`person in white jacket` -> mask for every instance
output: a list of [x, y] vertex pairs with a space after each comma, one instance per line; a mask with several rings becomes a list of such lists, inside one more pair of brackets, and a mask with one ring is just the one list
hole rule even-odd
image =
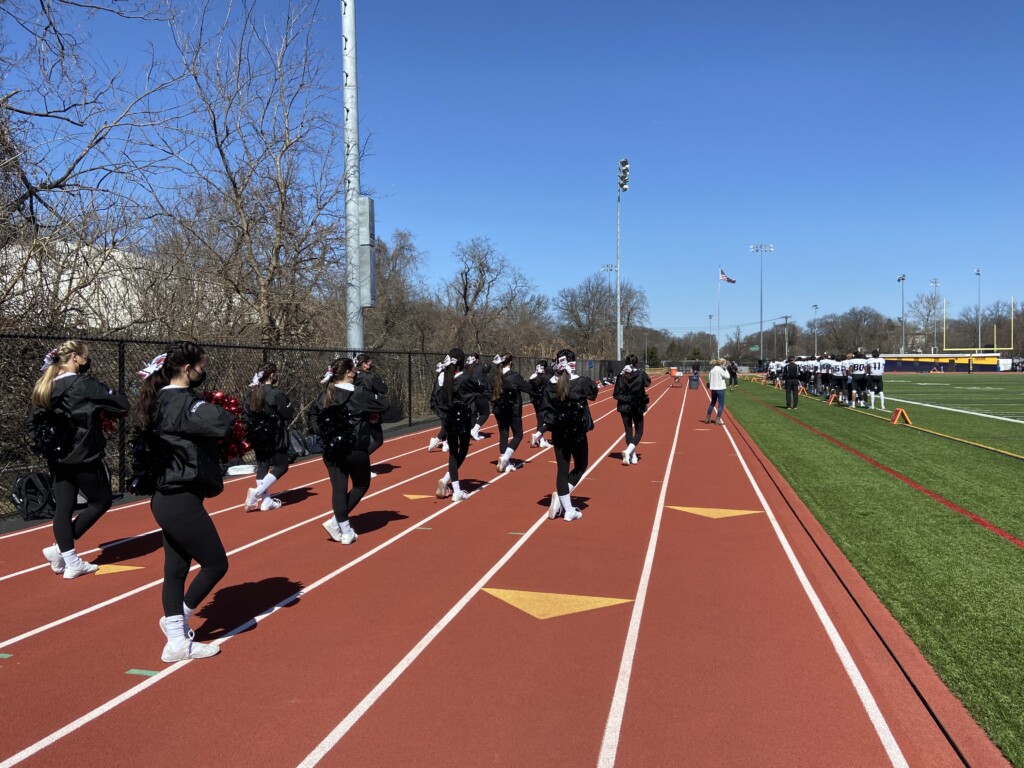
[[717, 402], [717, 414], [715, 423], [719, 425], [723, 424], [722, 415], [724, 407], [725, 393], [729, 377], [728, 371], [723, 366], [724, 360], [719, 358], [710, 360], [712, 367], [708, 374], [708, 386], [711, 393], [711, 398], [704, 423], [710, 423], [713, 412]]

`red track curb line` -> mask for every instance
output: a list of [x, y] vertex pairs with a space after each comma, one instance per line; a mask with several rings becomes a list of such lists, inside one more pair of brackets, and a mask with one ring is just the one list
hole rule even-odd
[[[1024, 549], [1024, 541], [985, 519], [956, 504], [937, 493], [926, 488], [910, 478], [847, 445], [788, 414], [780, 414], [788, 419], [863, 460], [878, 469], [896, 478], [923, 494], [952, 510], [966, 517], [986, 529], [1005, 539], [1019, 548]], [[762, 401], [754, 400], [768, 409], [772, 406]]]
[[[956, 744], [952, 746], [964, 757], [968, 766], [1011, 766], [1005, 757], [960, 701], [941, 679], [899, 622], [893, 616], [797, 494], [750, 436], [733, 420], [733, 426], [792, 512], [792, 516], [811, 543], [821, 554], [826, 567], [830, 569], [871, 628], [937, 719]], [[823, 578], [820, 568], [815, 568], [814, 579], [820, 583]], [[829, 596], [833, 601], [837, 597], [833, 589]], [[791, 528], [793, 524], [787, 519], [784, 525]]]

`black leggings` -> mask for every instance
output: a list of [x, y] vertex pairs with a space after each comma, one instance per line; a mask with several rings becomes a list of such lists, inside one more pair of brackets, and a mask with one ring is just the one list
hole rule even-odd
[[[370, 465], [369, 454], [365, 451], [353, 451], [345, 456], [336, 464], [323, 460], [330, 478], [332, 491], [332, 505], [335, 518], [339, 523], [347, 521], [349, 516], [364, 496], [370, 485]], [[349, 490], [350, 478], [353, 487]]]
[[[227, 555], [213, 522], [203, 505], [203, 498], [188, 491], [168, 494], [158, 491], [152, 496], [151, 507], [155, 519], [162, 529], [165, 559], [162, 595], [164, 616], [182, 615], [183, 602], [193, 610], [207, 597], [228, 570]], [[185, 581], [193, 559], [200, 564], [199, 572], [185, 592]]]
[[[54, 465], [50, 467], [53, 478], [53, 492], [56, 505], [53, 521], [53, 530], [55, 539], [61, 553], [75, 548], [75, 541], [83, 536], [112, 505], [112, 492], [108, 473], [100, 460], [86, 464], [70, 466]], [[72, 520], [79, 490], [88, 500], [87, 506]]]
[[621, 414], [627, 444], [638, 445], [642, 438], [644, 430], [644, 414], [628, 414]]
[[371, 455], [383, 445], [384, 438], [382, 425], [378, 422], [377, 424], [371, 424], [369, 428], [370, 443], [367, 453]]
[[[510, 447], [514, 451], [517, 449], [523, 437], [522, 416], [514, 416], [509, 423], [503, 425], [500, 421], [498, 425], [499, 447], [499, 452], [504, 454], [505, 450]], [[509, 434], [511, 430], [512, 438], [513, 439], [509, 440]]]
[[483, 399], [477, 400], [475, 406], [476, 415], [474, 420], [474, 424], [479, 427], [482, 427], [489, 417], [491, 412], [489, 399], [484, 398]]
[[287, 453], [283, 452], [275, 452], [271, 454], [257, 454], [257, 469], [256, 476], [257, 480], [261, 480], [269, 473], [273, 474], [278, 480], [288, 472], [289, 464]]
[[459, 480], [458, 470], [467, 456], [471, 439], [469, 433], [461, 432], [454, 430], [448, 432], [449, 455], [448, 464], [448, 473], [452, 482]]
[[[585, 437], [577, 441], [569, 443], [560, 440], [554, 447], [557, 468], [556, 489], [559, 495], [563, 496], [570, 493], [569, 485], [577, 485], [588, 467], [589, 455], [589, 448], [587, 439]], [[571, 459], [573, 466], [572, 470], [569, 469]]]

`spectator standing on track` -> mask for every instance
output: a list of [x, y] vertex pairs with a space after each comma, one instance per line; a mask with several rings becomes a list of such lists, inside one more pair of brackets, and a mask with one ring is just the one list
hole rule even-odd
[[466, 357], [461, 348], [453, 348], [445, 358], [443, 371], [438, 378], [440, 390], [437, 403], [449, 444], [448, 472], [439, 480], [435, 495], [442, 499], [450, 495], [453, 501], [461, 501], [469, 498], [469, 493], [461, 489], [458, 472], [468, 453], [473, 423], [473, 408], [485, 390], [483, 383], [472, 376], [466, 366]]
[[796, 409], [798, 405], [798, 401], [800, 384], [800, 367], [795, 361], [795, 357], [791, 355], [782, 370], [785, 391], [786, 409]]
[[323, 448], [322, 457], [331, 482], [333, 516], [323, 524], [332, 539], [346, 545], [352, 544], [358, 537], [351, 525], [349, 517], [369, 488], [371, 478], [369, 452], [372, 441], [370, 418], [387, 410], [389, 404], [385, 396], [355, 385], [357, 372], [355, 362], [348, 357], [335, 359], [322, 379], [323, 390], [310, 409], [310, 420], [321, 437]]
[[496, 371], [493, 392], [492, 409], [497, 422], [499, 439], [499, 457], [496, 468], [499, 473], [513, 471], [517, 468], [512, 463], [512, 456], [523, 438], [522, 413], [522, 397], [524, 393], [529, 394], [531, 388], [518, 372], [512, 369], [513, 356], [509, 353], [495, 355], [493, 362]]
[[[372, 371], [372, 357], [367, 353], [360, 353], [355, 359], [357, 371], [355, 385], [368, 391], [380, 397], [386, 398], [388, 390], [386, 382]], [[370, 443], [368, 453], [371, 457], [380, 448], [384, 441], [383, 428], [383, 414], [372, 414], [369, 421]], [[371, 477], [376, 477], [376, 473], [371, 471]]]
[[885, 411], [885, 399], [883, 383], [883, 378], [885, 366], [885, 360], [880, 354], [879, 350], [875, 349], [872, 353], [867, 362], [868, 376], [869, 381], [868, 384], [870, 399], [871, 409], [875, 409], [875, 402], [876, 394], [880, 399], [880, 408]]
[[247, 489], [245, 511], [255, 510], [270, 511], [281, 507], [281, 501], [269, 495], [269, 488], [287, 473], [289, 467], [288, 450], [288, 426], [295, 414], [294, 407], [285, 393], [276, 386], [278, 376], [276, 364], [266, 363], [254, 376], [249, 386], [252, 390], [247, 406], [248, 439], [254, 450], [257, 462], [257, 486]]
[[726, 387], [726, 383], [728, 379], [728, 373], [722, 365], [723, 359], [713, 359], [709, 362], [712, 366], [708, 374], [708, 386], [711, 394], [711, 398], [704, 423], [710, 423], [712, 414], [717, 403], [716, 424], [723, 425], [722, 415], [724, 407]]
[[582, 512], [572, 506], [571, 493], [586, 471], [589, 463], [589, 450], [587, 434], [595, 426], [587, 403], [597, 398], [598, 390], [592, 379], [575, 374], [576, 356], [571, 349], [563, 349], [556, 355], [555, 374], [549, 379], [541, 412], [542, 431], [551, 431], [556, 461], [556, 489], [551, 498], [548, 513], [550, 520], [562, 516], [567, 522], [582, 518]]
[[[168, 459], [158, 467], [151, 504], [152, 513], [162, 531], [164, 555], [163, 612], [159, 624], [167, 639], [161, 657], [167, 663], [213, 656], [219, 653], [219, 646], [196, 643], [188, 624], [191, 615], [228, 571], [227, 555], [215, 526], [204, 506], [204, 499], [218, 495], [223, 489], [218, 441], [231, 435], [235, 421], [232, 414], [195, 394], [191, 388], [201, 386], [206, 378], [207, 357], [202, 347], [192, 342], [181, 342], [168, 350], [161, 365], [151, 364], [152, 372], [146, 379], [132, 411], [132, 420], [161, 444]], [[200, 563], [200, 570], [186, 592], [185, 583], [193, 559]]]
[[[103, 417], [123, 418], [129, 410], [128, 399], [86, 374], [91, 364], [90, 348], [83, 342], [69, 339], [44, 357], [42, 371], [33, 388], [29, 421], [31, 430], [37, 435], [36, 444], [45, 457], [53, 480], [53, 495], [56, 506], [53, 519], [54, 544], [44, 549], [43, 554], [53, 571], [68, 579], [95, 572], [99, 566], [82, 561], [74, 545], [112, 505], [112, 491], [109, 475], [103, 463], [106, 441], [103, 431]], [[80, 492], [87, 499], [87, 506], [73, 519], [74, 509]]]
[[613, 398], [618, 402], [617, 409], [622, 418], [626, 446], [622, 453], [622, 464], [627, 466], [638, 462], [636, 448], [642, 438], [644, 429], [644, 418], [649, 400], [646, 390], [651, 381], [646, 372], [640, 369], [637, 355], [631, 354], [625, 357], [626, 365], [614, 382]]

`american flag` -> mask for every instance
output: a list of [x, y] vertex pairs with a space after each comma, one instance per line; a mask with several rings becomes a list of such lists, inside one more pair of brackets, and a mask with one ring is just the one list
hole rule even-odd
[[720, 274], [719, 279], [728, 283], [736, 283], [736, 280], [727, 276], [720, 267]]

